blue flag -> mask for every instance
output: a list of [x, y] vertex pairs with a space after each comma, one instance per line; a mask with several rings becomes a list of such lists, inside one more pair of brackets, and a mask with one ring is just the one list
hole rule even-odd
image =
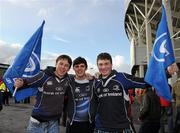
[[[43, 32], [43, 28], [45, 21], [43, 21], [42, 25], [41, 25], [28, 41], [24, 46], [16, 57], [14, 61], [3, 76], [4, 82], [9, 90], [10, 90], [12, 94], [14, 91], [14, 87], [13, 87], [15, 79], [17, 78], [26, 77], [31, 77], [36, 75], [40, 70], [40, 63], [41, 47], [41, 43]], [[25, 88], [27, 89], [18, 90], [15, 95], [16, 100], [19, 101], [30, 96], [32, 96], [36, 94], [38, 89], [36, 88]]]
[[173, 98], [172, 97], [171, 95], [167, 77], [166, 70], [168, 66], [175, 62], [174, 54], [171, 40], [168, 28], [166, 16], [166, 12], [164, 6], [162, 6], [162, 15], [160, 23], [159, 23], [156, 35], [156, 38], [154, 43], [150, 61], [149, 64], [145, 77], [145, 81], [147, 82], [154, 87], [159, 95], [165, 99], [169, 101]]

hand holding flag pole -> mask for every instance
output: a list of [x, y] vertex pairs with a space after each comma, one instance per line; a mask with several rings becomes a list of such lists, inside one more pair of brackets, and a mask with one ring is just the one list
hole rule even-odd
[[168, 66], [167, 71], [168, 69], [168, 73], [171, 75], [175, 74], [179, 71], [178, 67], [176, 63], [171, 64], [173, 65]]
[[12, 97], [13, 96], [14, 98], [17, 91], [17, 89], [22, 87], [24, 84], [24, 83], [23, 79], [19, 78], [17, 78], [14, 83], [14, 87], [15, 87]]

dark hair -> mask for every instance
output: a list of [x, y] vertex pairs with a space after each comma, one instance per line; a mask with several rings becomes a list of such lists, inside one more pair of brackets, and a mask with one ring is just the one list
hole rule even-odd
[[110, 61], [112, 65], [112, 58], [110, 54], [105, 52], [104, 53], [100, 53], [97, 57], [97, 63], [98, 61], [99, 60], [110, 60]]
[[73, 64], [73, 68], [75, 65], [82, 64], [80, 63], [85, 64], [86, 68], [88, 67], [87, 62], [84, 58], [80, 57], [76, 57], [78, 58], [74, 59]]
[[56, 60], [56, 65], [58, 61], [62, 59], [65, 60], [67, 60], [70, 66], [68, 67], [71, 68], [72, 62], [71, 58], [69, 57], [71, 56], [65, 55], [62, 55], [58, 56]]

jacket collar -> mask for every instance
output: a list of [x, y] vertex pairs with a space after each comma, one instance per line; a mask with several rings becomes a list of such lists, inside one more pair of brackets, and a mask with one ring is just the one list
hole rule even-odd
[[112, 70], [109, 76], [104, 79], [103, 79], [101, 74], [99, 78], [101, 80], [103, 87], [106, 87], [107, 85], [110, 81], [112, 78], [113, 80], [114, 76], [115, 78], [118, 72], [116, 70]]

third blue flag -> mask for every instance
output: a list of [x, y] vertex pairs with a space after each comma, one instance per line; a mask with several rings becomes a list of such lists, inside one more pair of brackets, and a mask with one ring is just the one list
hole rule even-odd
[[170, 94], [170, 89], [168, 83], [167, 75], [166, 70], [168, 66], [175, 62], [174, 54], [171, 40], [170, 36], [167, 22], [166, 13], [164, 6], [162, 6], [162, 15], [160, 23], [159, 23], [156, 35], [156, 38], [154, 43], [152, 52], [148, 67], [145, 77], [145, 81], [147, 82], [154, 87], [159, 95], [169, 101], [172, 99], [171, 92]]

